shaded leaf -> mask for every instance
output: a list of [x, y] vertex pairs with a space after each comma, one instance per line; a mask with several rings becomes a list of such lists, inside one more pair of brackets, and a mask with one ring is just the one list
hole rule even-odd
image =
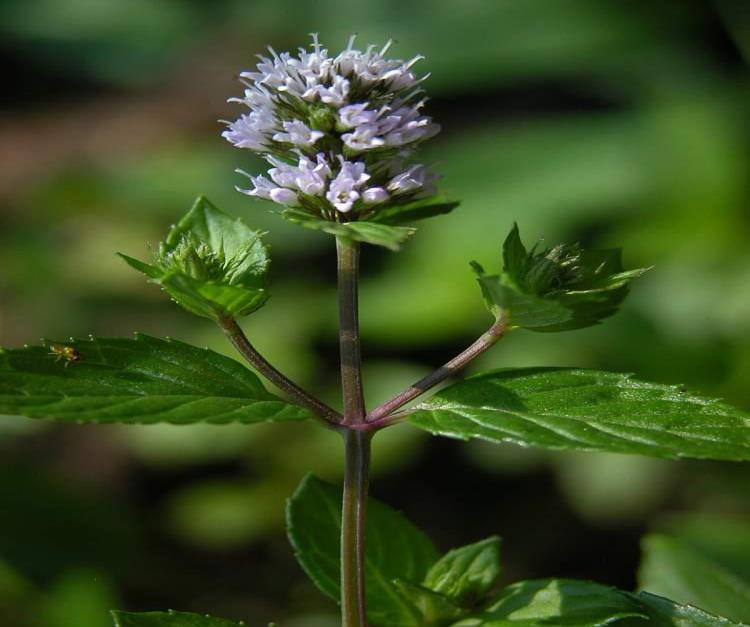
[[448, 387], [416, 407], [410, 417], [413, 424], [435, 434], [464, 439], [474, 438], [554, 449], [569, 449], [640, 454], [668, 458], [686, 457], [740, 461], [750, 459], [750, 415], [723, 403], [688, 394], [678, 387], [642, 382], [624, 374], [565, 368], [531, 368], [514, 370], [498, 370], [474, 376]]
[[496, 582], [500, 574], [500, 538], [494, 536], [479, 542], [449, 551], [433, 565], [423, 582], [425, 587], [452, 599], [461, 607], [471, 606], [484, 597]]
[[400, 225], [435, 216], [449, 213], [460, 204], [458, 201], [450, 201], [442, 197], [438, 196], [419, 200], [403, 204], [388, 206], [377, 210], [376, 214], [370, 219], [373, 222], [392, 225]]
[[268, 252], [261, 238], [263, 233], [251, 229], [240, 220], [232, 218], [214, 206], [205, 198], [199, 197], [192, 208], [169, 233], [165, 241], [160, 244], [152, 266], [125, 255], [119, 254], [129, 265], [162, 286], [173, 299], [190, 312], [200, 316], [211, 318], [249, 314], [263, 305], [268, 298], [265, 285], [269, 264]]
[[394, 226], [382, 223], [363, 221], [341, 223], [322, 219], [298, 210], [288, 209], [281, 212], [283, 218], [293, 223], [315, 230], [322, 231], [335, 236], [348, 238], [352, 240], [385, 247], [396, 252], [405, 241], [415, 233], [416, 229], [410, 227]]
[[[420, 610], [405, 599], [393, 580], [421, 581], [437, 559], [437, 553], [430, 540], [401, 514], [375, 499], [369, 499], [367, 512], [366, 571], [368, 617], [371, 623], [387, 627], [415, 627], [420, 625]], [[287, 531], [300, 565], [322, 591], [336, 600], [340, 599], [340, 548], [342, 492], [337, 488], [309, 474], [301, 483], [287, 504]]]
[[[710, 614], [698, 608], [688, 605], [682, 605], [661, 597], [644, 592], [631, 596], [640, 603], [649, 618], [648, 623], [634, 622], [632, 626], [639, 625], [647, 627], [746, 627], [741, 623], [736, 623], [726, 618]], [[630, 626], [630, 621], [625, 621], [622, 626]]]
[[417, 624], [422, 625], [443, 625], [460, 617], [465, 612], [444, 595], [433, 591], [423, 586], [400, 579], [396, 579], [393, 583], [396, 588], [405, 598], [408, 602], [419, 610], [421, 616]]
[[750, 582], [745, 581], [710, 558], [676, 539], [657, 534], [645, 536], [642, 544], [643, 558], [639, 572], [639, 586], [645, 590], [668, 598], [680, 603], [689, 604], [736, 621], [750, 622]]
[[[133, 339], [87, 339], [0, 351], [0, 413], [70, 422], [79, 422], [148, 424], [162, 422], [189, 424], [198, 422], [223, 423], [252, 423], [269, 420], [301, 420], [311, 416], [307, 410], [284, 401], [266, 391], [255, 374], [237, 362], [207, 349], [202, 349], [174, 340], [163, 340], [139, 334]], [[59, 351], [75, 351], [76, 361], [70, 361], [50, 351], [50, 346]]]

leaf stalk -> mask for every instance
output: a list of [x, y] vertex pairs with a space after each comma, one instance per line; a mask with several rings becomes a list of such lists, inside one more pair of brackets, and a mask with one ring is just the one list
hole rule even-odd
[[299, 404], [309, 409], [326, 422], [330, 427], [338, 427], [342, 417], [338, 412], [306, 391], [288, 378], [265, 359], [251, 343], [234, 318], [230, 317], [220, 317], [217, 321], [221, 329], [232, 344], [255, 369], [277, 387]]

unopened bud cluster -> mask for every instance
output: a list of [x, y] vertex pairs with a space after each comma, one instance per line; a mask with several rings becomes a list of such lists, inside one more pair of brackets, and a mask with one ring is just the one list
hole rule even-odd
[[207, 243], [202, 241], [193, 233], [183, 235], [175, 245], [169, 245], [162, 242], [154, 255], [154, 265], [165, 273], [176, 272], [200, 281], [222, 281], [229, 285], [233, 285], [242, 281], [247, 270], [246, 260], [251, 253], [255, 242], [250, 240], [247, 245], [231, 258], [227, 258], [223, 249], [216, 250]]
[[419, 85], [426, 77], [418, 78], [412, 68], [422, 57], [406, 60], [385, 58], [390, 42], [378, 51], [372, 45], [363, 51], [354, 48], [354, 36], [344, 51], [332, 58], [314, 34], [310, 52], [300, 48], [297, 56], [270, 50], [271, 57], [261, 57], [256, 70], [239, 75], [246, 87], [243, 97], [230, 99], [251, 109], [234, 122], [229, 122], [223, 136], [235, 146], [249, 149], [263, 156], [271, 166], [266, 176], [248, 176], [253, 186], [239, 191], [289, 207], [297, 207], [328, 219], [338, 219], [345, 213], [348, 219], [361, 219], [377, 213], [378, 208], [432, 195], [437, 177], [424, 166], [410, 161], [415, 147], [438, 132], [440, 127], [421, 111], [425, 102]]

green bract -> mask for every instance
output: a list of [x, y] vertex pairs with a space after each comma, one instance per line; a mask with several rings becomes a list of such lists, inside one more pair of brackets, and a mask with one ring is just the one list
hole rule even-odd
[[416, 232], [415, 228], [402, 225], [419, 220], [450, 212], [458, 206], [459, 202], [447, 200], [440, 196], [382, 207], [371, 217], [348, 222], [340, 222], [323, 219], [316, 215], [302, 209], [283, 209], [279, 214], [288, 221], [306, 228], [317, 230], [339, 237], [343, 237], [356, 241], [384, 247], [396, 252]]
[[281, 212], [281, 216], [288, 221], [306, 228], [321, 231], [339, 237], [380, 246], [396, 251], [400, 249], [401, 245], [415, 233], [416, 229], [410, 227], [396, 226], [375, 222], [362, 221], [344, 222], [337, 222], [323, 219], [301, 210], [293, 209], [288, 209]]
[[488, 275], [477, 262], [472, 263], [488, 308], [496, 318], [504, 318], [510, 328], [517, 327], [538, 331], [565, 331], [590, 326], [615, 313], [628, 292], [628, 283], [646, 272], [647, 268], [623, 271], [620, 249], [595, 250], [587, 251], [576, 245], [560, 245], [540, 251], [535, 247], [528, 251], [521, 241], [517, 225], [515, 225], [502, 246], [503, 269], [499, 275]]
[[153, 256], [153, 265], [148, 264], [124, 255], [120, 255], [128, 264], [162, 286], [176, 302], [192, 313], [211, 319], [249, 314], [262, 306], [268, 298], [265, 288], [266, 278], [270, 261], [267, 248], [261, 240], [263, 233], [249, 228], [242, 220], [232, 218], [217, 208], [203, 197], [199, 197], [192, 208], [169, 233], [165, 241], [161, 242]]

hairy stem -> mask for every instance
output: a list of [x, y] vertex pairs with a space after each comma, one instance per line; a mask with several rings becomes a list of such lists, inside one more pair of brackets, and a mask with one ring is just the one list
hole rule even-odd
[[339, 335], [342, 391], [343, 395], [343, 425], [356, 424], [363, 421], [365, 414], [361, 372], [361, 358], [358, 311], [359, 243], [343, 238], [337, 238], [339, 309]]
[[370, 443], [372, 434], [353, 428], [364, 423], [366, 413], [362, 388], [360, 343], [358, 311], [359, 243], [343, 238], [337, 238], [337, 261], [338, 273], [341, 379], [344, 412], [341, 424], [344, 433], [346, 453], [342, 514], [341, 553], [341, 611], [343, 627], [366, 627], [365, 584], [365, 519], [369, 477]]
[[250, 364], [260, 373], [296, 402], [314, 412], [332, 426], [337, 426], [341, 420], [341, 416], [338, 412], [307, 392], [285, 376], [267, 361], [255, 348], [250, 342], [234, 318], [227, 317], [218, 319], [219, 325], [229, 340]]
[[381, 422], [395, 411], [465, 367], [473, 360], [491, 347], [504, 336], [508, 326], [505, 319], [501, 317], [467, 349], [430, 374], [416, 382], [397, 395], [380, 405], [367, 415], [366, 421], [370, 423]]
[[347, 428], [344, 435], [345, 439], [346, 454], [342, 514], [341, 560], [342, 623], [343, 627], [366, 627], [365, 588], [365, 522], [369, 480], [370, 442], [372, 437], [372, 433]]

